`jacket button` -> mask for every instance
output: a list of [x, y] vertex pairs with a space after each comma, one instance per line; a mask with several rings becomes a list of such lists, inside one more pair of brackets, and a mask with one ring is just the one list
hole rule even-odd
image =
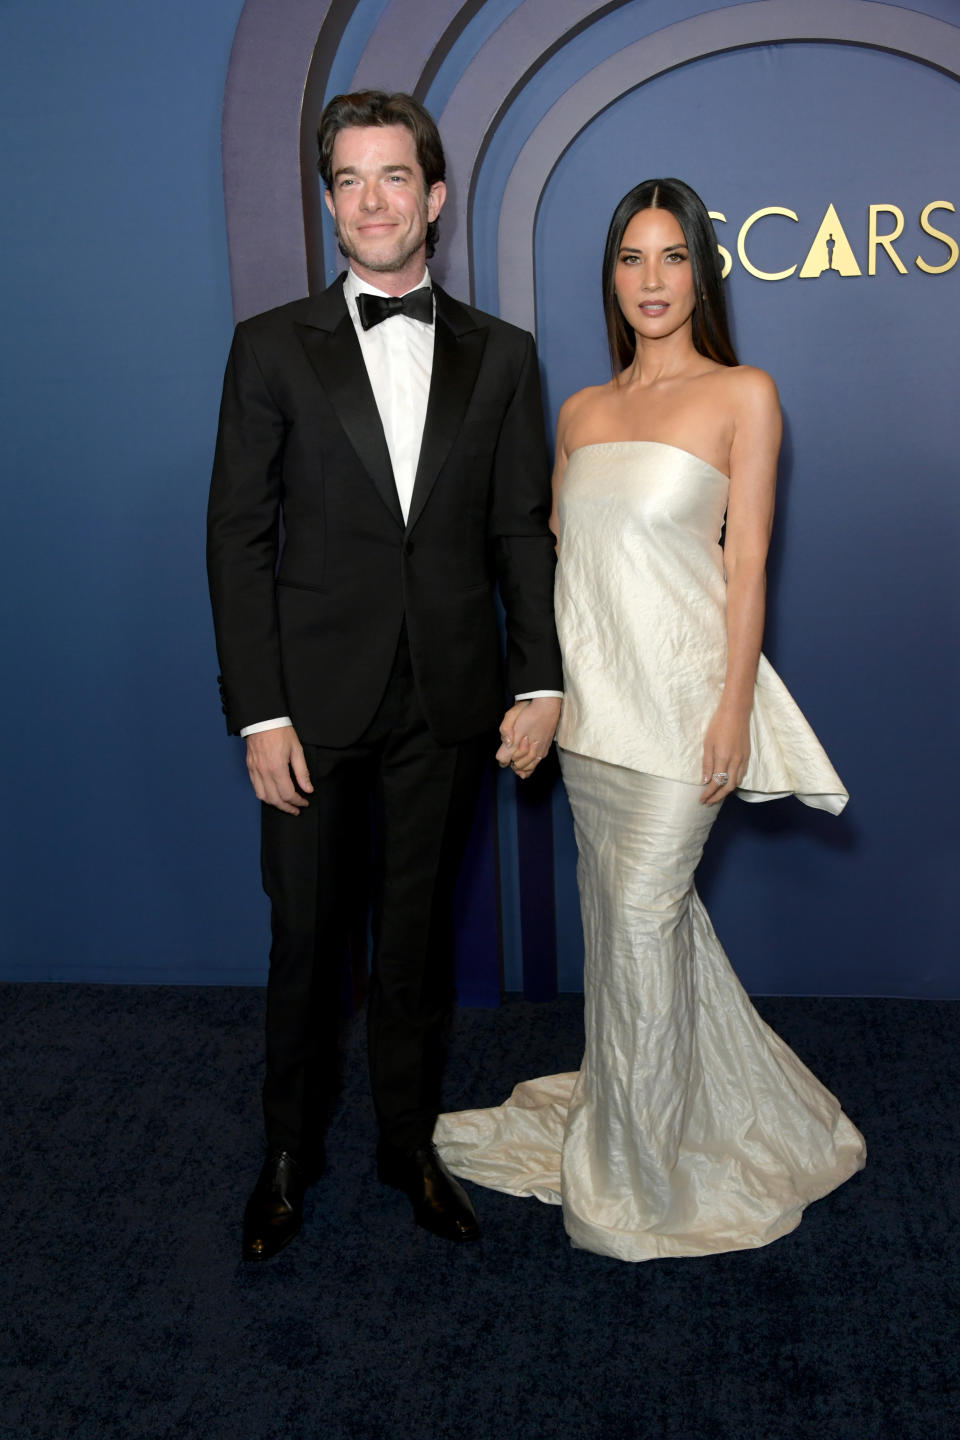
[[415, 546], [413, 540], [406, 540], [404, 547], [404, 554], [409, 557], [414, 553]]

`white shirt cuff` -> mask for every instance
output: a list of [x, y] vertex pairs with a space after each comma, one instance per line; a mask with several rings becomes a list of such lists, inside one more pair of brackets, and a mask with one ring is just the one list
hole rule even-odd
[[563, 692], [552, 690], [537, 690], [515, 695], [515, 701], [528, 700], [538, 698], [556, 698], [563, 699]]
[[258, 722], [242, 728], [240, 732], [241, 739], [253, 734], [292, 725], [292, 720], [287, 715], [262, 722]]

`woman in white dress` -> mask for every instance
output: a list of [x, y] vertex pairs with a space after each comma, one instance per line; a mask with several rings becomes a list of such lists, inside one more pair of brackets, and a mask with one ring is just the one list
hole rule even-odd
[[[554, 487], [558, 543], [557, 620], [564, 658], [565, 698], [557, 740], [575, 824], [585, 945], [585, 1055], [579, 1072], [526, 1081], [498, 1108], [441, 1116], [434, 1139], [451, 1171], [476, 1183], [562, 1205], [565, 1228], [576, 1246], [628, 1260], [702, 1254], [763, 1245], [796, 1227], [803, 1209], [863, 1167], [865, 1143], [836, 1101], [756, 1013], [731, 969], [693, 886], [694, 871], [720, 805], [734, 792], [753, 802], [795, 794], [806, 803], [838, 814], [848, 796], [809, 726], [761, 652], [767, 551], [771, 529], [781, 422], [775, 385], [766, 373], [737, 363], [727, 326], [716, 238], [705, 207], [688, 185], [670, 179], [645, 181], [623, 198], [610, 223], [602, 282], [614, 378], [568, 398], [559, 416]], [[523, 776], [544, 742], [533, 735], [501, 752]]]

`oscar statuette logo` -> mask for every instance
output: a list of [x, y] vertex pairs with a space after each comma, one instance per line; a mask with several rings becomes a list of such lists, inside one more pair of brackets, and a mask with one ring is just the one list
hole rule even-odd
[[[737, 233], [736, 254], [742, 268], [755, 278], [765, 281], [782, 281], [795, 276], [800, 279], [816, 279], [826, 274], [859, 278], [865, 273], [848, 232], [835, 205], [831, 202], [827, 207], [802, 259], [798, 258], [776, 270], [765, 270], [755, 263], [748, 248], [754, 226], [770, 217], [780, 217], [800, 226], [801, 218], [794, 210], [776, 205], [759, 208], [744, 220]], [[932, 241], [946, 249], [946, 258], [936, 251], [915, 254], [911, 263], [907, 258], [916, 241], [904, 236], [907, 222], [903, 210], [893, 203], [870, 204], [867, 211], [865, 248], [861, 253], [868, 277], [878, 274], [878, 257], [892, 265], [898, 274], [907, 275], [910, 264], [925, 274], [940, 275], [952, 270], [960, 257], [960, 246], [954, 236], [935, 225], [931, 217], [938, 211], [955, 212], [954, 204], [946, 200], [934, 200], [925, 205], [918, 219], [919, 230]], [[729, 275], [734, 264], [732, 252], [722, 245], [717, 245], [723, 264], [723, 278]], [[727, 224], [726, 213], [711, 209], [710, 216], [716, 222]]]

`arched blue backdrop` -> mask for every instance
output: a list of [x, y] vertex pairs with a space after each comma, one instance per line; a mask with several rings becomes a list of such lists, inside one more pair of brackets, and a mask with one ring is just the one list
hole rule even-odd
[[[603, 6], [579, 0], [398, 0], [172, 3], [160, 8], [13, 3], [0, 18], [8, 144], [0, 158], [5, 185], [4, 490], [10, 543], [4, 609], [7, 785], [3, 978], [259, 983], [268, 927], [256, 879], [256, 822], [236, 744], [222, 737], [202, 570], [202, 520], [219, 385], [232, 317], [293, 296], [337, 270], [327, 234], [311, 221], [310, 105], [355, 82], [415, 89], [441, 120], [452, 167], [441, 276], [455, 291], [537, 328], [551, 418], [565, 393], [604, 374], [596, 278], [606, 216], [620, 194], [647, 173], [685, 176], [718, 214], [741, 353], [776, 374], [788, 420], [768, 651], [824, 739], [854, 798], [840, 822], [807, 813], [794, 803], [728, 809], [705, 883], [713, 916], [745, 983], [756, 992], [958, 995], [960, 975], [951, 921], [958, 846], [940, 791], [948, 778], [957, 705], [957, 427], [952, 397], [960, 268], [935, 230], [960, 238], [954, 136], [960, 103], [960, 28], [952, 0], [903, 7], [844, 0], [761, 0], [753, 5], [657, 0]], [[579, 987], [579, 946], [571, 836], [561, 791], [532, 807], [505, 777], [498, 806], [504, 976], [510, 989], [545, 977], [535, 920], [555, 911], [560, 988]], [[803, 264], [830, 204], [861, 273], [761, 279]], [[500, 977], [496, 953], [460, 979], [467, 998], [492, 999]], [[219, 164], [220, 103], [229, 74], [224, 134], [232, 298]]]

